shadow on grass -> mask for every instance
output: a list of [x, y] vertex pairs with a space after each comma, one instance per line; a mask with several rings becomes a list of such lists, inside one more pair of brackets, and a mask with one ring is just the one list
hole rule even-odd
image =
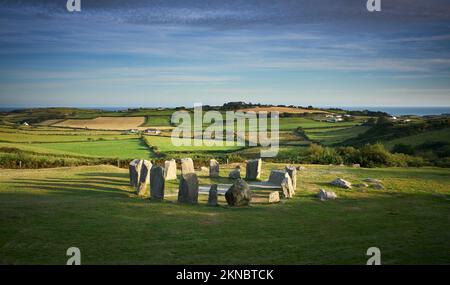
[[110, 173], [86, 173], [84, 174], [77, 174], [75, 178], [55, 178], [33, 179], [27, 179], [21, 178], [8, 182], [11, 184], [21, 188], [26, 188], [36, 190], [54, 191], [56, 193], [66, 193], [80, 195], [104, 195], [122, 197], [126, 194], [133, 193], [133, 189], [130, 187], [126, 178], [126, 174]]

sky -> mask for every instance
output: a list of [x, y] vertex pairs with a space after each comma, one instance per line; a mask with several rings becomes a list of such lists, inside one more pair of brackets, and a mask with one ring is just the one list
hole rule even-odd
[[67, 12], [65, 0], [0, 0], [0, 107], [122, 107], [191, 106], [195, 103], [218, 105], [231, 101], [242, 101], [256, 103], [330, 107], [355, 106], [450, 106], [450, 0], [381, 0], [383, 11], [370, 13], [366, 8], [366, 0], [85, 0], [81, 0], [81, 12]]

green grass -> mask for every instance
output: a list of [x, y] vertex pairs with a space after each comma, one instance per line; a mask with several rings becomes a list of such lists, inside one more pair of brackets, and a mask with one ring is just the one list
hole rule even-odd
[[321, 129], [306, 129], [305, 132], [309, 139], [319, 142], [325, 145], [331, 145], [340, 143], [346, 140], [357, 136], [362, 133], [366, 132], [370, 127], [366, 126], [355, 126], [351, 127], [343, 128]]
[[114, 134], [88, 133], [78, 133], [66, 134], [62, 132], [49, 132], [45, 131], [35, 132], [4, 132], [0, 131], [0, 141], [5, 142], [30, 143], [53, 142], [79, 142], [91, 140], [117, 140], [135, 138], [138, 136], [134, 135], [121, 135], [120, 133]]
[[170, 116], [160, 115], [151, 115], [146, 117], [146, 121], [143, 126], [164, 127], [171, 126], [170, 122], [171, 118]]
[[388, 149], [392, 149], [395, 145], [400, 143], [415, 146], [422, 144], [426, 142], [450, 142], [450, 128], [446, 128], [444, 129], [429, 131], [418, 134], [391, 140], [385, 143], [385, 145]]
[[148, 158], [152, 155], [146, 144], [139, 139], [128, 139], [124, 140], [99, 141], [87, 142], [78, 142], [56, 143], [43, 143], [33, 146], [27, 150], [38, 150], [41, 152], [51, 153], [54, 151], [58, 154], [64, 154], [85, 156], [94, 157], [117, 158], [125, 159], [142, 158]]
[[[202, 195], [198, 206], [179, 205], [175, 204], [177, 181], [167, 183], [168, 198], [162, 203], [153, 203], [137, 197], [128, 185], [127, 170], [104, 166], [34, 170], [3, 170], [0, 174], [0, 264], [65, 264], [67, 248], [75, 246], [81, 249], [82, 264], [366, 264], [366, 249], [375, 246], [381, 249], [382, 264], [450, 264], [450, 236], [450, 186], [448, 169], [424, 168], [359, 169], [355, 168], [307, 165], [307, 170], [300, 173], [296, 198], [275, 205], [257, 204], [244, 208], [227, 208], [221, 196], [219, 203], [223, 206], [215, 208], [206, 206], [206, 196]], [[328, 182], [339, 176], [355, 183], [366, 177], [381, 178], [387, 190], [362, 189], [342, 190], [328, 186]], [[337, 192], [339, 199], [320, 203], [313, 195], [322, 187]], [[270, 168], [282, 168], [283, 165], [264, 164], [263, 179], [267, 179]], [[231, 167], [222, 167], [221, 176], [225, 176]], [[201, 176], [201, 184], [210, 182], [208, 178]], [[227, 179], [217, 178], [222, 184]]]
[[181, 152], [204, 151], [217, 151], [221, 152], [226, 151], [231, 151], [239, 149], [241, 147], [235, 146], [204, 146], [206, 145], [199, 146], [195, 146], [194, 143], [199, 140], [187, 139], [179, 139], [182, 141], [192, 145], [182, 146], [175, 146], [172, 144], [171, 137], [150, 136], [146, 136], [146, 139], [150, 145], [158, 147], [162, 153], [175, 152]]
[[334, 123], [317, 121], [312, 119], [300, 117], [289, 117], [285, 118], [279, 118], [280, 124], [280, 130], [292, 130], [300, 127], [304, 129], [321, 128], [332, 128], [339, 127], [352, 126], [356, 125], [360, 123], [359, 121], [343, 122]]

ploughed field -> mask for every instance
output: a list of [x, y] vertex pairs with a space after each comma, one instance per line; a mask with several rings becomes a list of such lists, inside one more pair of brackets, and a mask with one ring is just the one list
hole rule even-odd
[[138, 128], [145, 123], [146, 119], [142, 116], [138, 117], [99, 117], [92, 119], [70, 119], [61, 121], [51, 125], [57, 127], [80, 128], [92, 129], [115, 130], [120, 130], [133, 129]]
[[[22, 169], [18, 170], [2, 169], [0, 173], [0, 264], [65, 264], [67, 247], [80, 247], [82, 264], [317, 264], [365, 264], [367, 248], [374, 246], [380, 248], [382, 264], [450, 264], [450, 170], [438, 168], [385, 168], [369, 169], [333, 166], [305, 165], [306, 170], [298, 172], [298, 184], [295, 198], [276, 204], [255, 203], [245, 208], [229, 208], [220, 196], [219, 207], [206, 206], [207, 195], [200, 195], [199, 205], [180, 205], [176, 203], [178, 181], [168, 181], [166, 185], [166, 201], [159, 203], [139, 198], [129, 185], [128, 170], [110, 166], [89, 166], [32, 170]], [[356, 184], [365, 178], [380, 178], [386, 189], [360, 188], [346, 190], [330, 186], [329, 182], [338, 177]], [[335, 200], [321, 202], [314, 196], [320, 188], [334, 191], [339, 197]], [[218, 178], [211, 181], [204, 173], [198, 172], [201, 184], [218, 183], [231, 183], [227, 178]], [[263, 163], [262, 180], [267, 180], [270, 169], [283, 168], [284, 164]], [[226, 177], [232, 166], [221, 165], [221, 177]]]

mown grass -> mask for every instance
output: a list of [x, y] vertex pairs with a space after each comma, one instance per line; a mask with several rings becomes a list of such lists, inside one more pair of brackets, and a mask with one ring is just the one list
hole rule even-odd
[[[221, 206], [216, 208], [206, 206], [206, 195], [202, 195], [198, 206], [179, 205], [175, 203], [177, 181], [168, 183], [168, 196], [165, 202], [157, 203], [138, 198], [128, 184], [127, 170], [105, 166], [51, 169], [43, 170], [7, 170], [0, 172], [0, 264], [65, 264], [67, 247], [80, 247], [83, 264], [366, 264], [366, 249], [373, 246], [380, 247], [382, 264], [450, 264], [450, 236], [450, 193], [449, 170], [432, 168], [368, 169], [308, 165], [306, 171], [300, 173], [296, 198], [275, 205], [257, 204], [244, 208], [227, 208], [221, 198]], [[338, 176], [355, 183], [366, 177], [381, 178], [386, 190], [362, 189], [342, 190], [328, 186], [328, 182]], [[322, 187], [337, 192], [339, 199], [320, 203], [313, 195]], [[267, 179], [270, 168], [283, 168], [280, 164], [264, 164], [263, 179]], [[221, 176], [225, 176], [231, 168], [222, 166]], [[201, 183], [209, 183], [209, 179], [201, 175]], [[219, 178], [222, 183], [227, 179]]]

